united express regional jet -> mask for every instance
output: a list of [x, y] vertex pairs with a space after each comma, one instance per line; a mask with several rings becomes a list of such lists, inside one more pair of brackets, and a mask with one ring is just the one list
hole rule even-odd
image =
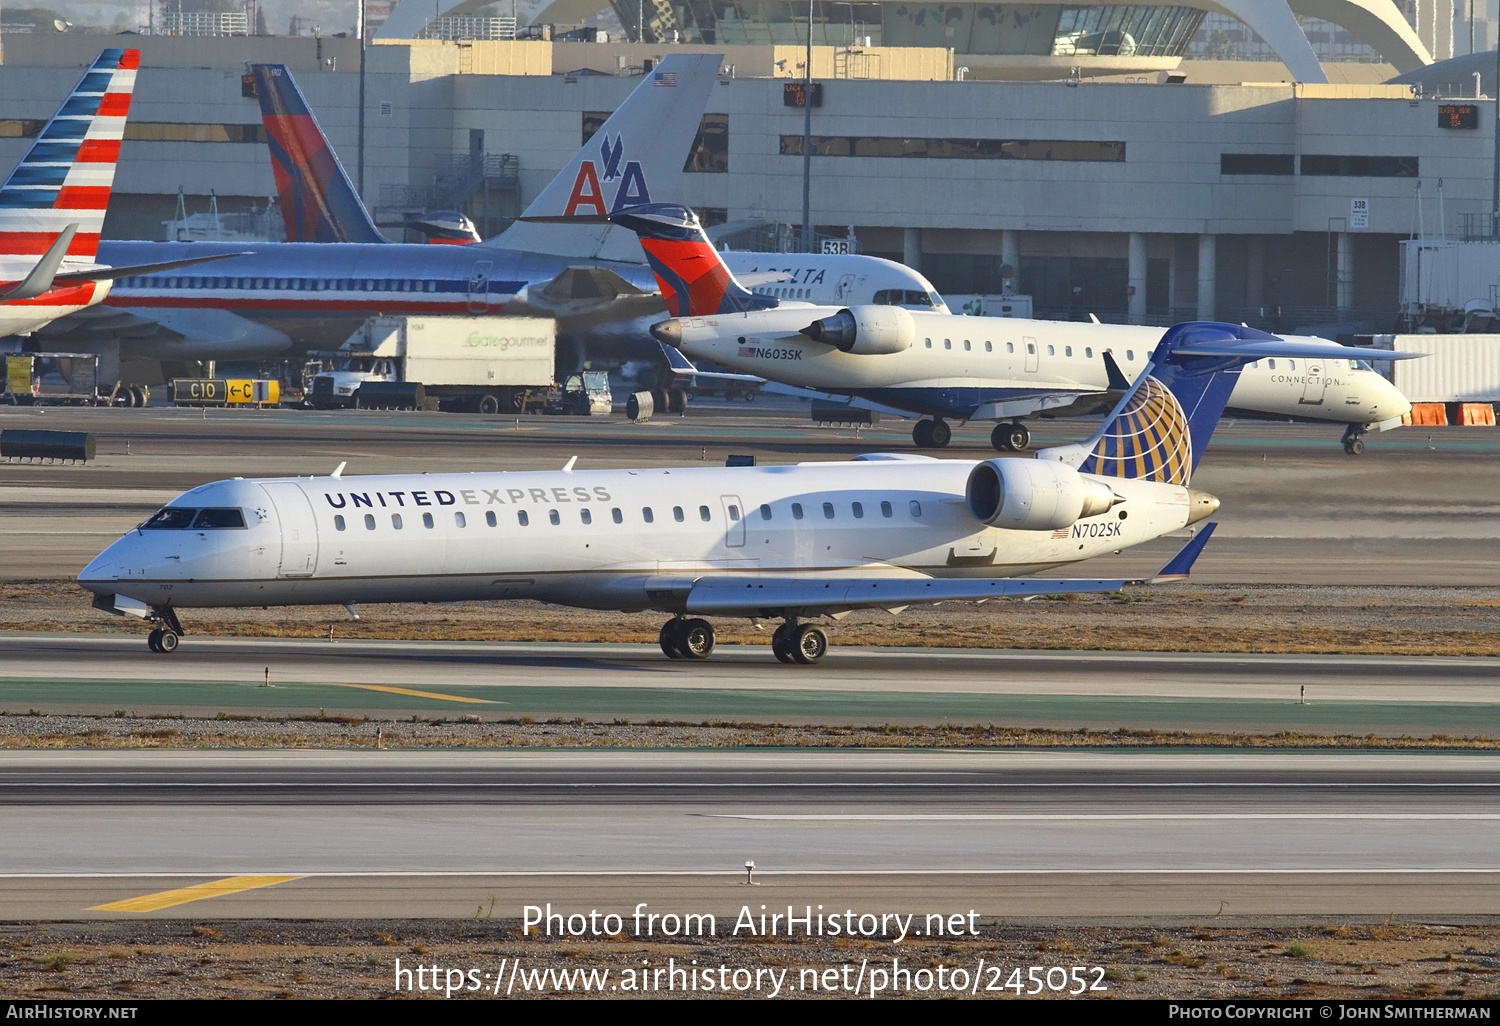
[[[771, 645], [780, 662], [816, 663], [828, 649], [825, 629], [807, 619], [865, 608], [897, 610], [910, 604], [1119, 589], [1125, 580], [1042, 580], [1017, 577], [1146, 542], [1205, 520], [1219, 501], [1188, 486], [1243, 364], [1256, 357], [1303, 358], [1310, 347], [1241, 327], [1202, 321], [1169, 329], [1105, 424], [1087, 441], [1044, 451], [1036, 458], [1005, 457], [979, 462], [875, 454], [847, 462], [768, 467], [616, 470], [524, 472], [343, 477], [256, 479], [221, 480], [188, 491], [102, 552], [79, 575], [98, 609], [150, 620], [152, 651], [174, 652], [184, 631], [180, 613], [200, 607], [262, 606], [526, 599], [587, 608], [669, 612], [659, 643], [668, 658], [704, 659], [715, 645], [709, 616], [782, 619]], [[1205, 529], [1162, 574], [1184, 575], [1208, 535]]]

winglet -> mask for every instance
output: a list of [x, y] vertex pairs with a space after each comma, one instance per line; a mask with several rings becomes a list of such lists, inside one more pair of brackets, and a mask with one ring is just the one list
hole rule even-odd
[[338, 465], [332, 472], [330, 476], [334, 478], [338, 478], [342, 476], [343, 472], [347, 465], [347, 461], [341, 461]]
[[77, 222], [67, 225], [22, 282], [14, 289], [0, 297], [0, 302], [11, 302], [34, 299], [43, 295], [51, 289], [61, 264], [80, 226]]
[[1211, 521], [1203, 527], [1162, 569], [1155, 577], [1139, 583], [1168, 583], [1181, 581], [1187, 579], [1192, 567], [1215, 530], [1217, 524]]
[[1131, 386], [1131, 382], [1125, 375], [1109, 350], [1103, 350], [1102, 355], [1107, 374], [1108, 388], [1113, 391], [1128, 391]]

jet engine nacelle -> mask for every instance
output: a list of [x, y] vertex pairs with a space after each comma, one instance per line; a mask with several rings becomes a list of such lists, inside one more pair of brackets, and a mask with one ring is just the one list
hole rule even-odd
[[879, 305], [868, 305], [843, 309], [836, 314], [813, 322], [801, 332], [816, 341], [830, 345], [845, 353], [857, 355], [888, 355], [902, 352], [910, 348], [916, 334], [915, 325], [909, 311], [899, 307]]
[[998, 458], [978, 464], [970, 474], [966, 487], [966, 501], [970, 512], [976, 519], [995, 527], [1024, 530], [1055, 530], [1072, 525], [1075, 521], [1107, 512], [1115, 503], [1113, 491], [1104, 481], [1083, 475], [1068, 465], [1052, 461], [1017, 458]]

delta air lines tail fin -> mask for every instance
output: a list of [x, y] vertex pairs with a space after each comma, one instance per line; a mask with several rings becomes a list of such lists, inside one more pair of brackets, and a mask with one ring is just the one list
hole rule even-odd
[[275, 183], [288, 241], [380, 243], [388, 241], [377, 229], [286, 65], [255, 64], [251, 66], [266, 132]]
[[[1138, 377], [1097, 432], [1085, 441], [1039, 451], [1036, 458], [1060, 460], [1088, 474], [1186, 485], [1203, 455], [1244, 366], [1262, 357], [1321, 358], [1344, 355], [1352, 359], [1369, 358], [1369, 349], [1287, 340], [1246, 326], [1212, 322], [1185, 322], [1168, 329]], [[1415, 354], [1381, 353], [1382, 358], [1405, 358]]]
[[651, 267], [670, 316], [676, 318], [769, 309], [780, 305], [775, 297], [754, 293], [737, 280], [707, 236], [693, 210], [679, 204], [663, 203], [629, 207], [604, 215], [593, 214], [523, 217], [523, 222], [564, 226], [609, 223], [634, 231]]
[[[719, 54], [673, 54], [662, 59], [524, 212], [525, 218], [594, 215], [599, 219], [627, 207], [651, 204], [653, 196], [680, 195], [679, 181], [723, 60]], [[615, 260], [639, 264], [640, 252], [630, 234], [600, 222], [547, 225], [520, 220], [482, 245], [587, 260]]]
[[138, 50], [108, 49], [100, 53], [0, 189], [0, 280], [15, 281], [27, 278], [71, 224], [77, 227], [66, 247], [66, 257], [93, 262], [110, 194], [140, 57]]
[[675, 204], [662, 203], [623, 209], [609, 216], [613, 223], [635, 232], [655, 276], [670, 315], [674, 317], [697, 316], [768, 309], [778, 305], [776, 298], [751, 292], [736, 279], [704, 232], [696, 215], [688, 208]]

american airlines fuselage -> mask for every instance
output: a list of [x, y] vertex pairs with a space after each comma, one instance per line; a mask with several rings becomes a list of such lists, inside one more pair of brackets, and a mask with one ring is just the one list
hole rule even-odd
[[[406, 314], [499, 314], [525, 305], [526, 289], [543, 285], [571, 266], [603, 266], [640, 289], [654, 293], [657, 282], [645, 264], [589, 262], [482, 246], [327, 243], [270, 243], [264, 244], [103, 242], [98, 260], [120, 266], [220, 253], [255, 252], [212, 264], [212, 274], [170, 273], [123, 279], [116, 284], [106, 307], [133, 313], [143, 322], [160, 322], [182, 339], [129, 335], [132, 356], [159, 359], [257, 359], [298, 348], [329, 349], [340, 347], [368, 316]], [[770, 286], [822, 304], [900, 302], [930, 309], [941, 301], [925, 278], [903, 265], [873, 257], [813, 254], [785, 257], [756, 253], [724, 253], [729, 266], [746, 275], [785, 274], [787, 281]], [[653, 312], [612, 320], [591, 311], [576, 329], [564, 318], [559, 324], [560, 337], [590, 355], [652, 360], [660, 354], [647, 329], [666, 312], [659, 304]]]

